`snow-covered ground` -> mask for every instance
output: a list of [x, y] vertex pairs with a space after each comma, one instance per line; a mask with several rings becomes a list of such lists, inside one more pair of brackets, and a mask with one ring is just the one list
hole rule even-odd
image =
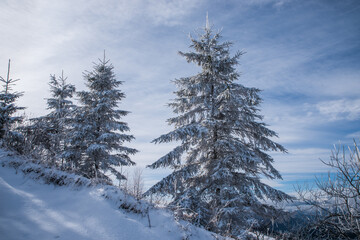
[[[151, 228], [149, 226], [147, 214], [135, 213], [119, 208], [118, 201], [114, 200], [117, 194], [113, 191], [109, 200], [104, 197], [104, 192], [109, 190], [104, 186], [57, 186], [50, 184], [45, 184], [41, 178], [35, 181], [31, 175], [24, 175], [20, 167], [16, 170], [8, 166], [11, 161], [22, 163], [23, 160], [15, 156], [9, 156], [4, 150], [0, 150], [0, 240], [22, 240], [63, 239], [80, 240], [84, 239], [105, 240], [131, 240], [152, 239], [157, 240], [180, 239], [222, 239], [213, 234], [184, 222], [175, 221], [171, 213], [165, 210], [151, 208], [149, 212]], [[123, 192], [118, 195], [123, 197]]]

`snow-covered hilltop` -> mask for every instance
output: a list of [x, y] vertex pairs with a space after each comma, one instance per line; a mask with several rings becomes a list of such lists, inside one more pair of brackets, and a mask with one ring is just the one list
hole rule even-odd
[[146, 239], [152, 240], [173, 239], [224, 239], [214, 234], [196, 227], [184, 221], [176, 221], [171, 213], [163, 209], [157, 209], [142, 201], [136, 201], [133, 197], [126, 195], [120, 190], [115, 187], [106, 185], [92, 185], [90, 180], [76, 175], [63, 172], [58, 170], [45, 168], [39, 165], [26, 161], [22, 158], [0, 148], [0, 238], [5, 240], [66, 239], [86, 240], [91, 239], [97, 240]]

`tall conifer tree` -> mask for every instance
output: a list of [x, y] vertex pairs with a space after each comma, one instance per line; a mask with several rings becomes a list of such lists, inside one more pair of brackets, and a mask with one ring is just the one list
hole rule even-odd
[[0, 139], [12, 136], [8, 136], [16, 133], [12, 131], [12, 127], [17, 123], [21, 123], [24, 117], [18, 116], [13, 115], [19, 110], [23, 110], [25, 107], [20, 107], [16, 105], [16, 100], [23, 95], [21, 92], [14, 92], [12, 88], [19, 79], [14, 79], [10, 78], [10, 60], [9, 58], [8, 66], [8, 70], [6, 79], [0, 76], [0, 81], [2, 85], [2, 89], [0, 92]]
[[228, 232], [234, 235], [238, 235], [252, 224], [260, 223], [268, 215], [275, 213], [276, 209], [262, 201], [268, 199], [276, 201], [288, 199], [288, 195], [265, 184], [260, 181], [261, 177], [265, 176], [271, 179], [281, 179], [281, 174], [272, 166], [273, 158], [266, 152], [271, 151], [287, 152], [285, 148], [270, 139], [278, 135], [262, 122], [263, 117], [259, 113], [259, 105], [262, 101], [259, 95], [260, 89], [246, 87], [238, 83], [239, 73], [235, 70], [242, 52], [238, 52], [234, 56], [230, 56], [230, 50], [231, 42], [220, 42], [220, 33], [214, 33], [207, 21], [203, 34], [199, 35], [199, 39], [191, 39], [191, 47], [195, 51], [186, 53], [178, 52], [189, 61], [201, 67], [201, 72], [194, 76], [181, 78], [174, 81], [178, 89], [175, 93], [177, 97], [169, 105], [177, 116], [169, 119], [168, 123], [174, 126], [174, 130], [155, 139], [154, 143], [180, 142], [179, 146], [149, 166], [150, 168], [169, 167], [175, 169], [172, 173], [150, 188], [145, 194], [150, 195], [155, 193], [173, 196], [169, 206], [178, 210], [194, 222], [211, 230], [222, 233]]
[[123, 146], [124, 142], [129, 142], [135, 137], [124, 133], [130, 130], [127, 124], [120, 119], [130, 112], [118, 109], [118, 104], [126, 95], [118, 88], [123, 82], [116, 80], [113, 70], [113, 65], [106, 60], [104, 55], [104, 59], [99, 63], [94, 65], [94, 70], [90, 72], [85, 72], [84, 77], [89, 90], [78, 92], [82, 106], [77, 108], [74, 121], [74, 127], [72, 135], [70, 139], [71, 148], [65, 154], [73, 159], [75, 167], [81, 171], [86, 177], [111, 181], [105, 171], [111, 171], [119, 179], [124, 179], [124, 177], [113, 167], [123, 165], [134, 165], [135, 163], [130, 159], [130, 155], [135, 154], [138, 150]]
[[48, 109], [52, 111], [47, 115], [36, 118], [30, 119], [32, 123], [31, 125], [24, 128], [32, 139], [32, 144], [41, 148], [36, 150], [42, 150], [42, 158], [46, 160], [48, 164], [53, 165], [51, 166], [58, 165], [64, 168], [64, 152], [66, 149], [66, 140], [69, 134], [71, 128], [70, 126], [72, 119], [75, 106], [72, 102], [71, 99], [75, 93], [75, 86], [66, 82], [67, 77], [64, 77], [63, 73], [57, 79], [55, 75], [51, 75], [49, 85], [50, 86], [51, 98], [47, 99], [47, 103]]

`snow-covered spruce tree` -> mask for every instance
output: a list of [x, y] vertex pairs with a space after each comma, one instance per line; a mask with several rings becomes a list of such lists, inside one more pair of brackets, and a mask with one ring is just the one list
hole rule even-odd
[[53, 166], [57, 165], [58, 166], [64, 167], [64, 159], [63, 154], [66, 149], [66, 140], [69, 134], [71, 119], [75, 106], [71, 100], [75, 92], [75, 86], [66, 82], [67, 78], [63, 76], [63, 71], [61, 76], [57, 78], [55, 75], [51, 75], [49, 85], [50, 86], [51, 98], [47, 99], [47, 109], [52, 111], [46, 115], [37, 118], [29, 119], [32, 123], [31, 125], [26, 127], [27, 133], [32, 139], [31, 141], [33, 145], [38, 147], [44, 152], [42, 157], [46, 159], [47, 163]]
[[24, 94], [22, 93], [12, 91], [12, 86], [14, 86], [15, 82], [20, 79], [14, 79], [16, 80], [10, 78], [10, 59], [8, 65], [8, 70], [6, 79], [0, 76], [0, 81], [2, 84], [2, 89], [0, 93], [0, 140], [2, 139], [11, 147], [13, 142], [14, 144], [18, 139], [20, 137], [18, 133], [12, 129], [15, 124], [20, 124], [24, 118], [21, 116], [13, 116], [19, 110], [23, 110], [25, 107], [20, 107], [16, 105], [16, 100]]
[[123, 165], [134, 165], [135, 163], [130, 159], [130, 155], [135, 154], [138, 150], [123, 146], [123, 142], [129, 142], [135, 137], [124, 133], [130, 130], [127, 123], [120, 121], [121, 117], [126, 115], [130, 112], [117, 109], [119, 102], [126, 96], [118, 87], [123, 83], [116, 79], [113, 71], [113, 67], [105, 57], [99, 63], [94, 65], [94, 70], [90, 72], [85, 72], [84, 77], [89, 90], [78, 92], [82, 105], [76, 109], [75, 114], [72, 133], [69, 142], [71, 146], [65, 153], [66, 157], [71, 160], [75, 168], [82, 174], [87, 177], [97, 180], [111, 182], [105, 172], [109, 171], [113, 174], [120, 180], [126, 178], [113, 167]]
[[245, 87], [237, 82], [239, 75], [235, 68], [242, 53], [238, 52], [234, 57], [230, 56], [229, 48], [233, 44], [229, 42], [220, 42], [220, 33], [214, 33], [207, 23], [203, 34], [197, 39], [191, 38], [191, 47], [196, 51], [187, 53], [178, 52], [182, 56], [201, 67], [202, 71], [194, 76], [181, 78], [174, 81], [178, 88], [176, 92], [176, 98], [169, 105], [177, 116], [167, 120], [176, 129], [152, 141], [156, 143], [165, 143], [173, 141], [179, 141], [180, 145], [148, 167], [152, 168], [169, 167], [175, 169], [172, 173], [150, 188], [144, 195], [158, 194], [171, 195], [172, 199], [168, 206], [175, 208], [184, 217], [213, 231], [224, 234], [239, 235], [247, 228], [255, 224], [261, 224], [262, 219], [270, 218], [277, 210], [270, 205], [266, 204], [264, 200], [282, 201], [291, 197], [261, 182], [260, 177], [265, 176], [271, 179], [281, 179], [281, 174], [272, 166], [273, 158], [266, 152], [271, 151], [287, 152], [285, 148], [269, 139], [278, 135], [274, 132], [268, 129], [259, 114], [259, 105], [262, 101], [259, 95], [259, 89]]

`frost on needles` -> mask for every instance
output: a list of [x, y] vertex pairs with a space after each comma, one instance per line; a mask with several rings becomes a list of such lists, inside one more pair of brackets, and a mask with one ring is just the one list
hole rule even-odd
[[278, 137], [276, 133], [268, 128], [259, 112], [259, 106], [262, 100], [259, 95], [260, 90], [256, 88], [248, 88], [238, 83], [239, 74], [236, 70], [242, 52], [238, 52], [234, 56], [230, 56], [231, 42], [220, 42], [220, 32], [214, 32], [208, 23], [197, 39], [191, 38], [193, 52], [178, 52], [189, 61], [201, 67], [201, 72], [194, 76], [180, 78], [174, 81], [178, 89], [175, 93], [177, 97], [169, 104], [176, 116], [168, 119], [168, 123], [174, 126], [174, 130], [155, 139], [153, 143], [165, 143], [177, 140], [181, 144], [148, 167], [152, 168], [167, 167], [174, 169], [172, 173], [150, 188], [144, 195], [159, 194], [172, 196], [169, 206], [177, 210], [181, 216], [212, 231], [238, 235], [251, 226], [260, 226], [263, 221], [272, 217], [278, 210], [266, 202], [270, 200], [277, 202], [291, 198], [288, 195], [261, 182], [260, 178], [264, 176], [271, 179], [281, 179], [281, 175], [272, 165], [273, 159], [267, 152], [272, 151], [287, 152], [283, 146], [271, 140], [272, 137]]
[[31, 138], [31, 148], [36, 151], [41, 153], [42, 157], [41, 158], [43, 162], [50, 166], [57, 166], [64, 170], [71, 170], [71, 162], [67, 161], [63, 155], [68, 147], [67, 140], [70, 134], [71, 128], [71, 124], [74, 110], [76, 107], [71, 100], [75, 92], [75, 86], [67, 82], [67, 77], [64, 77], [63, 70], [61, 76], [57, 77], [54, 75], [50, 75], [50, 82], [49, 82], [51, 97], [47, 99], [47, 109], [52, 111], [44, 116], [30, 119], [31, 124], [23, 127], [23, 131], [28, 138]]
[[118, 109], [118, 103], [126, 96], [123, 92], [117, 88], [123, 83], [116, 79], [113, 69], [115, 67], [105, 59], [94, 65], [94, 69], [84, 74], [88, 91], [82, 91], [77, 93], [80, 99], [82, 106], [77, 107], [74, 118], [73, 127], [69, 141], [70, 148], [64, 154], [67, 158], [71, 159], [76, 168], [85, 176], [89, 178], [103, 180], [111, 182], [106, 172], [108, 171], [115, 175], [118, 180], [126, 178], [113, 167], [124, 165], [134, 165], [135, 163], [130, 159], [130, 155], [135, 154], [138, 150], [124, 146], [124, 142], [129, 142], [135, 137], [125, 133], [130, 130], [126, 122], [120, 120], [130, 112]]
[[11, 62], [9, 58], [7, 75], [6, 79], [0, 76], [0, 82], [1, 86], [0, 95], [0, 143], [1, 147], [4, 143], [9, 147], [16, 148], [16, 144], [11, 140], [16, 139], [22, 139], [21, 134], [15, 129], [17, 125], [21, 124], [23, 120], [23, 116], [18, 116], [14, 115], [20, 110], [24, 110], [26, 108], [17, 106], [16, 101], [24, 94], [21, 92], [15, 92], [12, 88], [19, 79], [14, 79], [10, 78], [10, 64]]

